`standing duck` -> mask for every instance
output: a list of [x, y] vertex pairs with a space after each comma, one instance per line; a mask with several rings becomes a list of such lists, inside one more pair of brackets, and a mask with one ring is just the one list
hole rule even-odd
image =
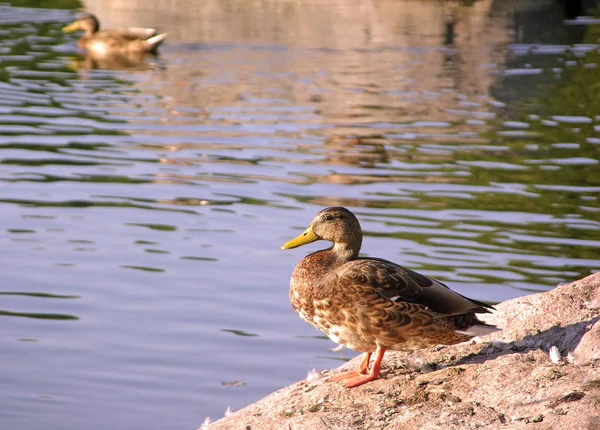
[[86, 50], [90, 53], [98, 55], [125, 55], [133, 53], [155, 53], [158, 47], [167, 38], [167, 33], [156, 35], [157, 31], [152, 28], [126, 27], [100, 31], [100, 23], [96, 16], [91, 14], [86, 14], [69, 25], [62, 28], [63, 32], [68, 33], [76, 31], [83, 31], [84, 33], [77, 43], [78, 47]]
[[[488, 313], [492, 307], [484, 303], [467, 298], [453, 291], [440, 282], [384, 259], [359, 257], [362, 241], [362, 231], [356, 216], [344, 207], [330, 207], [318, 212], [310, 225], [302, 234], [283, 245], [280, 249], [291, 249], [319, 240], [325, 240], [333, 243], [332, 247], [309, 254], [298, 263], [292, 274], [289, 293], [291, 304], [302, 319], [322, 331], [335, 342], [365, 354], [358, 369], [334, 376], [330, 381], [344, 381], [347, 388], [359, 386], [379, 377], [383, 356], [387, 350], [410, 351], [440, 345], [448, 345], [463, 342], [475, 336], [485, 335], [497, 331], [496, 327], [485, 324], [476, 318], [476, 313]], [[369, 362], [374, 352], [375, 358], [369, 369]]]

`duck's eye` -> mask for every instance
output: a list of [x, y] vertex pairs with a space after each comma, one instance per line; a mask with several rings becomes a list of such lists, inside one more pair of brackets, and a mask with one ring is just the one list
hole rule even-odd
[[334, 220], [334, 216], [332, 215], [324, 215], [323, 218], [324, 221], [329, 222]]

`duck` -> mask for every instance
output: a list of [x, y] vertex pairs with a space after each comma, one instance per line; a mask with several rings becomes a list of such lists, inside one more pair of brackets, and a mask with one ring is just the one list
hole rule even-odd
[[[289, 297], [293, 308], [303, 320], [323, 332], [333, 341], [363, 354], [358, 368], [334, 376], [328, 381], [343, 381], [346, 388], [357, 387], [379, 378], [385, 351], [411, 351], [441, 345], [455, 344], [498, 331], [497, 327], [486, 324], [477, 318], [477, 313], [489, 313], [494, 309], [491, 305], [468, 298], [452, 290], [443, 283], [385, 259], [359, 256], [364, 236], [359, 221], [351, 211], [343, 207], [329, 207], [319, 211], [304, 232], [281, 246], [282, 250], [292, 249], [320, 240], [332, 242], [331, 247], [308, 254], [295, 267], [290, 280]], [[370, 361], [374, 353], [372, 366]]]
[[97, 17], [92, 14], [85, 14], [69, 25], [62, 28], [62, 32], [67, 33], [79, 31], [85, 32], [76, 44], [80, 49], [84, 49], [89, 53], [99, 55], [113, 55], [115, 54], [126, 55], [134, 53], [156, 53], [158, 46], [167, 38], [167, 33], [157, 34], [157, 30], [152, 28], [130, 27], [119, 28], [100, 31], [100, 23]]

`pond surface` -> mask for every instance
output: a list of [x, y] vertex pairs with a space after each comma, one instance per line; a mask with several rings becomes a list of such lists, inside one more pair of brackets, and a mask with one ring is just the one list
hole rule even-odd
[[59, 29], [74, 18], [74, 11], [0, 6], [0, 310], [0, 427], [18, 429], [196, 429], [207, 416], [216, 419], [305, 376], [310, 369], [334, 368], [356, 354], [350, 350], [330, 351], [336, 345], [300, 320], [288, 304], [287, 289], [292, 268], [308, 252], [324, 246], [322, 242], [284, 253], [278, 247], [304, 229], [318, 210], [331, 205], [349, 206], [358, 216], [366, 233], [362, 253], [393, 260], [443, 281], [461, 293], [491, 303], [549, 288], [591, 274], [600, 264], [600, 106], [594, 86], [600, 81], [599, 20], [568, 16], [551, 1], [495, 1], [455, 2], [314, 0], [306, 1], [180, 0], [167, 8], [159, 1], [110, 2], [110, 11], [100, 0], [85, 3], [108, 27], [128, 24], [154, 26], [170, 32], [159, 57], [126, 66], [77, 56], [74, 35], [63, 35]]

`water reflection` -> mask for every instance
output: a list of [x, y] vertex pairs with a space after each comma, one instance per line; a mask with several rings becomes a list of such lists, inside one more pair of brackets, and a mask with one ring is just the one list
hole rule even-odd
[[[288, 308], [287, 283], [298, 256], [279, 253], [280, 243], [305, 227], [318, 206], [339, 205], [353, 206], [365, 230], [364, 252], [400, 262], [446, 282], [465, 295], [494, 302], [552, 286], [587, 274], [600, 263], [600, 207], [598, 203], [599, 107], [591, 89], [598, 80], [597, 27], [592, 25], [563, 25], [563, 11], [544, 2], [501, 1], [451, 2], [394, 1], [360, 2], [271, 0], [257, 4], [239, 0], [192, 2], [179, 0], [166, 7], [154, 2], [85, 2], [108, 26], [139, 25], [169, 30], [169, 38], [155, 66], [98, 70], [94, 64], [73, 64], [73, 39], [58, 30], [73, 18], [72, 12], [0, 7], [0, 162], [2, 239], [8, 252], [0, 256], [5, 282], [0, 290], [7, 372], [0, 395], [7, 407], [6, 427], [21, 428], [24, 419], [55, 428], [164, 427], [158, 417], [172, 426], [196, 428], [206, 415], [218, 416], [231, 404], [234, 409], [306, 375], [307, 369], [331, 367], [341, 356]], [[38, 403], [42, 396], [63, 399], [61, 405]], [[244, 381], [235, 391], [220, 384], [224, 381]], [[78, 318], [66, 324], [48, 318]]]
[[75, 299], [80, 298], [80, 296], [62, 295], [46, 293], [40, 293], [18, 292], [0, 292], [0, 295], [12, 295], [23, 296], [36, 297], [47, 298], [70, 299]]
[[150, 71], [164, 67], [155, 56], [148, 54], [135, 54], [127, 56], [99, 56], [92, 53], [83, 53], [78, 57], [71, 57], [69, 67], [72, 71], [95, 69], [118, 70], [123, 69], [135, 71]]
[[78, 320], [79, 318], [75, 316], [71, 315], [62, 314], [42, 313], [13, 312], [0, 310], [0, 316], [20, 317], [29, 318], [51, 320]]

